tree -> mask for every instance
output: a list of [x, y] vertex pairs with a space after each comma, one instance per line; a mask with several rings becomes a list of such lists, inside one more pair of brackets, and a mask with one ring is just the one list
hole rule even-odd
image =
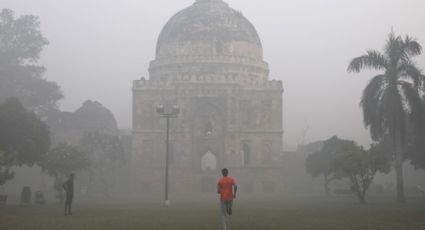
[[95, 164], [99, 165], [115, 163], [119, 164], [123, 164], [125, 161], [125, 153], [122, 142], [118, 136], [97, 132], [89, 132], [84, 134], [80, 141], [80, 145], [83, 151], [88, 154]]
[[378, 146], [373, 146], [367, 151], [362, 148], [364, 147], [357, 146], [354, 142], [348, 143], [340, 145], [338, 151], [339, 153], [331, 164], [334, 172], [343, 178], [347, 178], [351, 183], [351, 189], [357, 196], [361, 204], [366, 204], [366, 194], [375, 176], [378, 171], [388, 173], [391, 167], [388, 157], [384, 152], [382, 152]]
[[326, 195], [330, 197], [331, 193], [329, 186], [332, 181], [336, 179], [333, 175], [333, 173], [331, 169], [332, 155], [328, 153], [322, 152], [317, 152], [312, 154], [311, 154], [307, 157], [306, 162], [306, 169], [309, 174], [313, 177], [316, 177], [323, 176], [324, 180], [324, 186]]
[[62, 143], [55, 147], [50, 150], [44, 157], [40, 164], [43, 170], [55, 178], [55, 183], [54, 185], [55, 189], [58, 193], [57, 197], [62, 203], [64, 199], [62, 189], [63, 191], [62, 184], [67, 175], [73, 172], [77, 173], [87, 169], [91, 163], [87, 155], [83, 152], [76, 146], [70, 145], [66, 143]]
[[48, 127], [32, 112], [24, 108], [17, 98], [10, 98], [0, 105], [0, 150], [4, 152], [5, 165], [13, 166], [30, 165], [30, 166], [38, 162], [49, 149], [50, 145], [50, 135]]
[[362, 99], [360, 104], [363, 110], [364, 124], [369, 130], [374, 141], [382, 141], [385, 137], [390, 137], [392, 141], [393, 152], [395, 157], [395, 163], [397, 190], [397, 202], [405, 202], [403, 179], [403, 162], [405, 155], [407, 118], [418, 105], [423, 88], [424, 78], [420, 70], [416, 67], [411, 58], [421, 54], [422, 48], [420, 44], [415, 40], [408, 36], [403, 39], [401, 36], [396, 36], [393, 32], [389, 34], [388, 40], [383, 53], [375, 50], [369, 50], [363, 55], [355, 58], [349, 63], [348, 71], [357, 73], [364, 69], [373, 69], [385, 72], [372, 78], [364, 90]]
[[0, 186], [6, 183], [7, 181], [12, 179], [14, 175], [14, 174], [6, 164], [5, 156], [4, 151], [3, 153], [0, 149]]
[[309, 155], [306, 160], [306, 169], [309, 174], [313, 177], [317, 177], [322, 176], [324, 177], [324, 185], [325, 191], [327, 195], [331, 195], [331, 192], [329, 186], [332, 181], [342, 178], [334, 169], [333, 166], [333, 162], [339, 153], [340, 147], [341, 145], [345, 145], [347, 143], [353, 143], [351, 141], [340, 139], [336, 136], [334, 136], [327, 140], [323, 141], [323, 145], [322, 149], [318, 152]]
[[80, 141], [81, 149], [88, 154], [93, 166], [90, 171], [89, 179], [88, 183], [89, 187], [89, 192], [100, 193], [106, 196], [109, 196], [109, 189], [112, 185], [113, 173], [117, 168], [125, 163], [126, 157], [125, 151], [121, 140], [118, 136], [97, 132], [89, 132], [84, 134]]
[[416, 107], [412, 112], [413, 116], [411, 116], [410, 122], [408, 127], [409, 135], [408, 154], [407, 156], [413, 166], [418, 169], [425, 169], [425, 95], [420, 103], [422, 106]]
[[42, 114], [53, 109], [57, 109], [57, 103], [63, 96], [57, 84], [46, 80], [42, 78], [45, 68], [36, 64], [41, 52], [48, 43], [47, 39], [42, 34], [39, 28], [40, 24], [37, 17], [30, 15], [25, 15], [15, 19], [13, 10], [3, 9], [0, 13], [0, 100], [10, 97], [15, 97], [19, 98], [24, 106], [38, 114]]
[[331, 191], [330, 190], [329, 185], [332, 181], [336, 179], [333, 175], [333, 172], [331, 166], [332, 159], [334, 158], [333, 154], [326, 152], [321, 151], [309, 155], [306, 160], [305, 167], [306, 165], [306, 170], [312, 177], [316, 177], [323, 176], [324, 178], [324, 186], [326, 195], [330, 196], [331, 195]]
[[48, 150], [50, 143], [50, 136], [48, 128], [33, 112], [26, 110], [17, 98], [10, 98], [0, 104], [0, 185], [3, 185], [7, 181], [13, 179], [14, 174], [11, 168], [17, 166], [27, 165], [31, 166], [39, 161]]

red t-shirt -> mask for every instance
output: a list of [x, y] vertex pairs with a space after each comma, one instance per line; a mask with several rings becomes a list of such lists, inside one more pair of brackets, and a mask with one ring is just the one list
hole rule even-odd
[[218, 182], [218, 186], [220, 193], [222, 202], [223, 201], [232, 201], [233, 199], [233, 186], [236, 184], [234, 179], [232, 177], [228, 176], [224, 177], [222, 177]]

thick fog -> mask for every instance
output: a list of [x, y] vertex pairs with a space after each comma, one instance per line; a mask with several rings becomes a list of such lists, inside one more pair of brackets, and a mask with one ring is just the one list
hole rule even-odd
[[[355, 140], [362, 144], [369, 144], [369, 136], [363, 125], [361, 112], [359, 105], [362, 90], [367, 82], [374, 73], [348, 74], [346, 68], [351, 58], [361, 55], [368, 48], [381, 49], [391, 29], [402, 35], [408, 34], [418, 39], [421, 44], [425, 46], [425, 31], [423, 27], [425, 2], [421, 0], [288, 0], [281, 1], [270, 0], [226, 0], [231, 7], [241, 11], [255, 26], [262, 40], [264, 51], [264, 60], [270, 64], [270, 78], [282, 80], [285, 91], [284, 96], [284, 111], [285, 149], [290, 150], [299, 143], [328, 138], [333, 135]], [[141, 0], [42, 0], [0, 0], [0, 8], [11, 8], [17, 15], [32, 14], [40, 17], [42, 33], [49, 39], [50, 43], [43, 52], [41, 62], [47, 69], [45, 77], [60, 84], [66, 98], [60, 102], [63, 110], [75, 110], [86, 99], [97, 100], [111, 110], [117, 118], [120, 128], [131, 128], [132, 81], [148, 74], [149, 62], [155, 58], [156, 40], [162, 28], [169, 18], [178, 11], [192, 4], [195, 0], [157, 0], [153, 1]], [[419, 67], [425, 67], [425, 56], [421, 55], [417, 60]]]

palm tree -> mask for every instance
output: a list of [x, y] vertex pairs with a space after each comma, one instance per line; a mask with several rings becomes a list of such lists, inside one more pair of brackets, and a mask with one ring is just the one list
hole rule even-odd
[[411, 60], [411, 58], [421, 54], [422, 48], [420, 44], [414, 39], [408, 36], [403, 39], [401, 36], [396, 36], [392, 31], [389, 35], [383, 54], [375, 50], [367, 50], [364, 55], [355, 58], [349, 63], [348, 72], [359, 72], [363, 69], [372, 69], [384, 72], [383, 73], [373, 77], [364, 90], [360, 105], [363, 109], [364, 123], [369, 130], [374, 141], [383, 141], [384, 138], [390, 138], [391, 148], [394, 155], [396, 176], [397, 192], [397, 202], [405, 202], [403, 179], [403, 165], [406, 140], [407, 118], [412, 115], [412, 111], [419, 105], [421, 94], [424, 88], [424, 76]]

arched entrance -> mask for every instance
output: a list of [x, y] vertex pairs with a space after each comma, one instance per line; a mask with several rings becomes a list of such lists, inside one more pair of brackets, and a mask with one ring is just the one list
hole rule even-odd
[[217, 159], [215, 155], [210, 151], [208, 151], [202, 156], [201, 161], [201, 170], [204, 172], [212, 171], [210, 172], [216, 171], [217, 167]]

